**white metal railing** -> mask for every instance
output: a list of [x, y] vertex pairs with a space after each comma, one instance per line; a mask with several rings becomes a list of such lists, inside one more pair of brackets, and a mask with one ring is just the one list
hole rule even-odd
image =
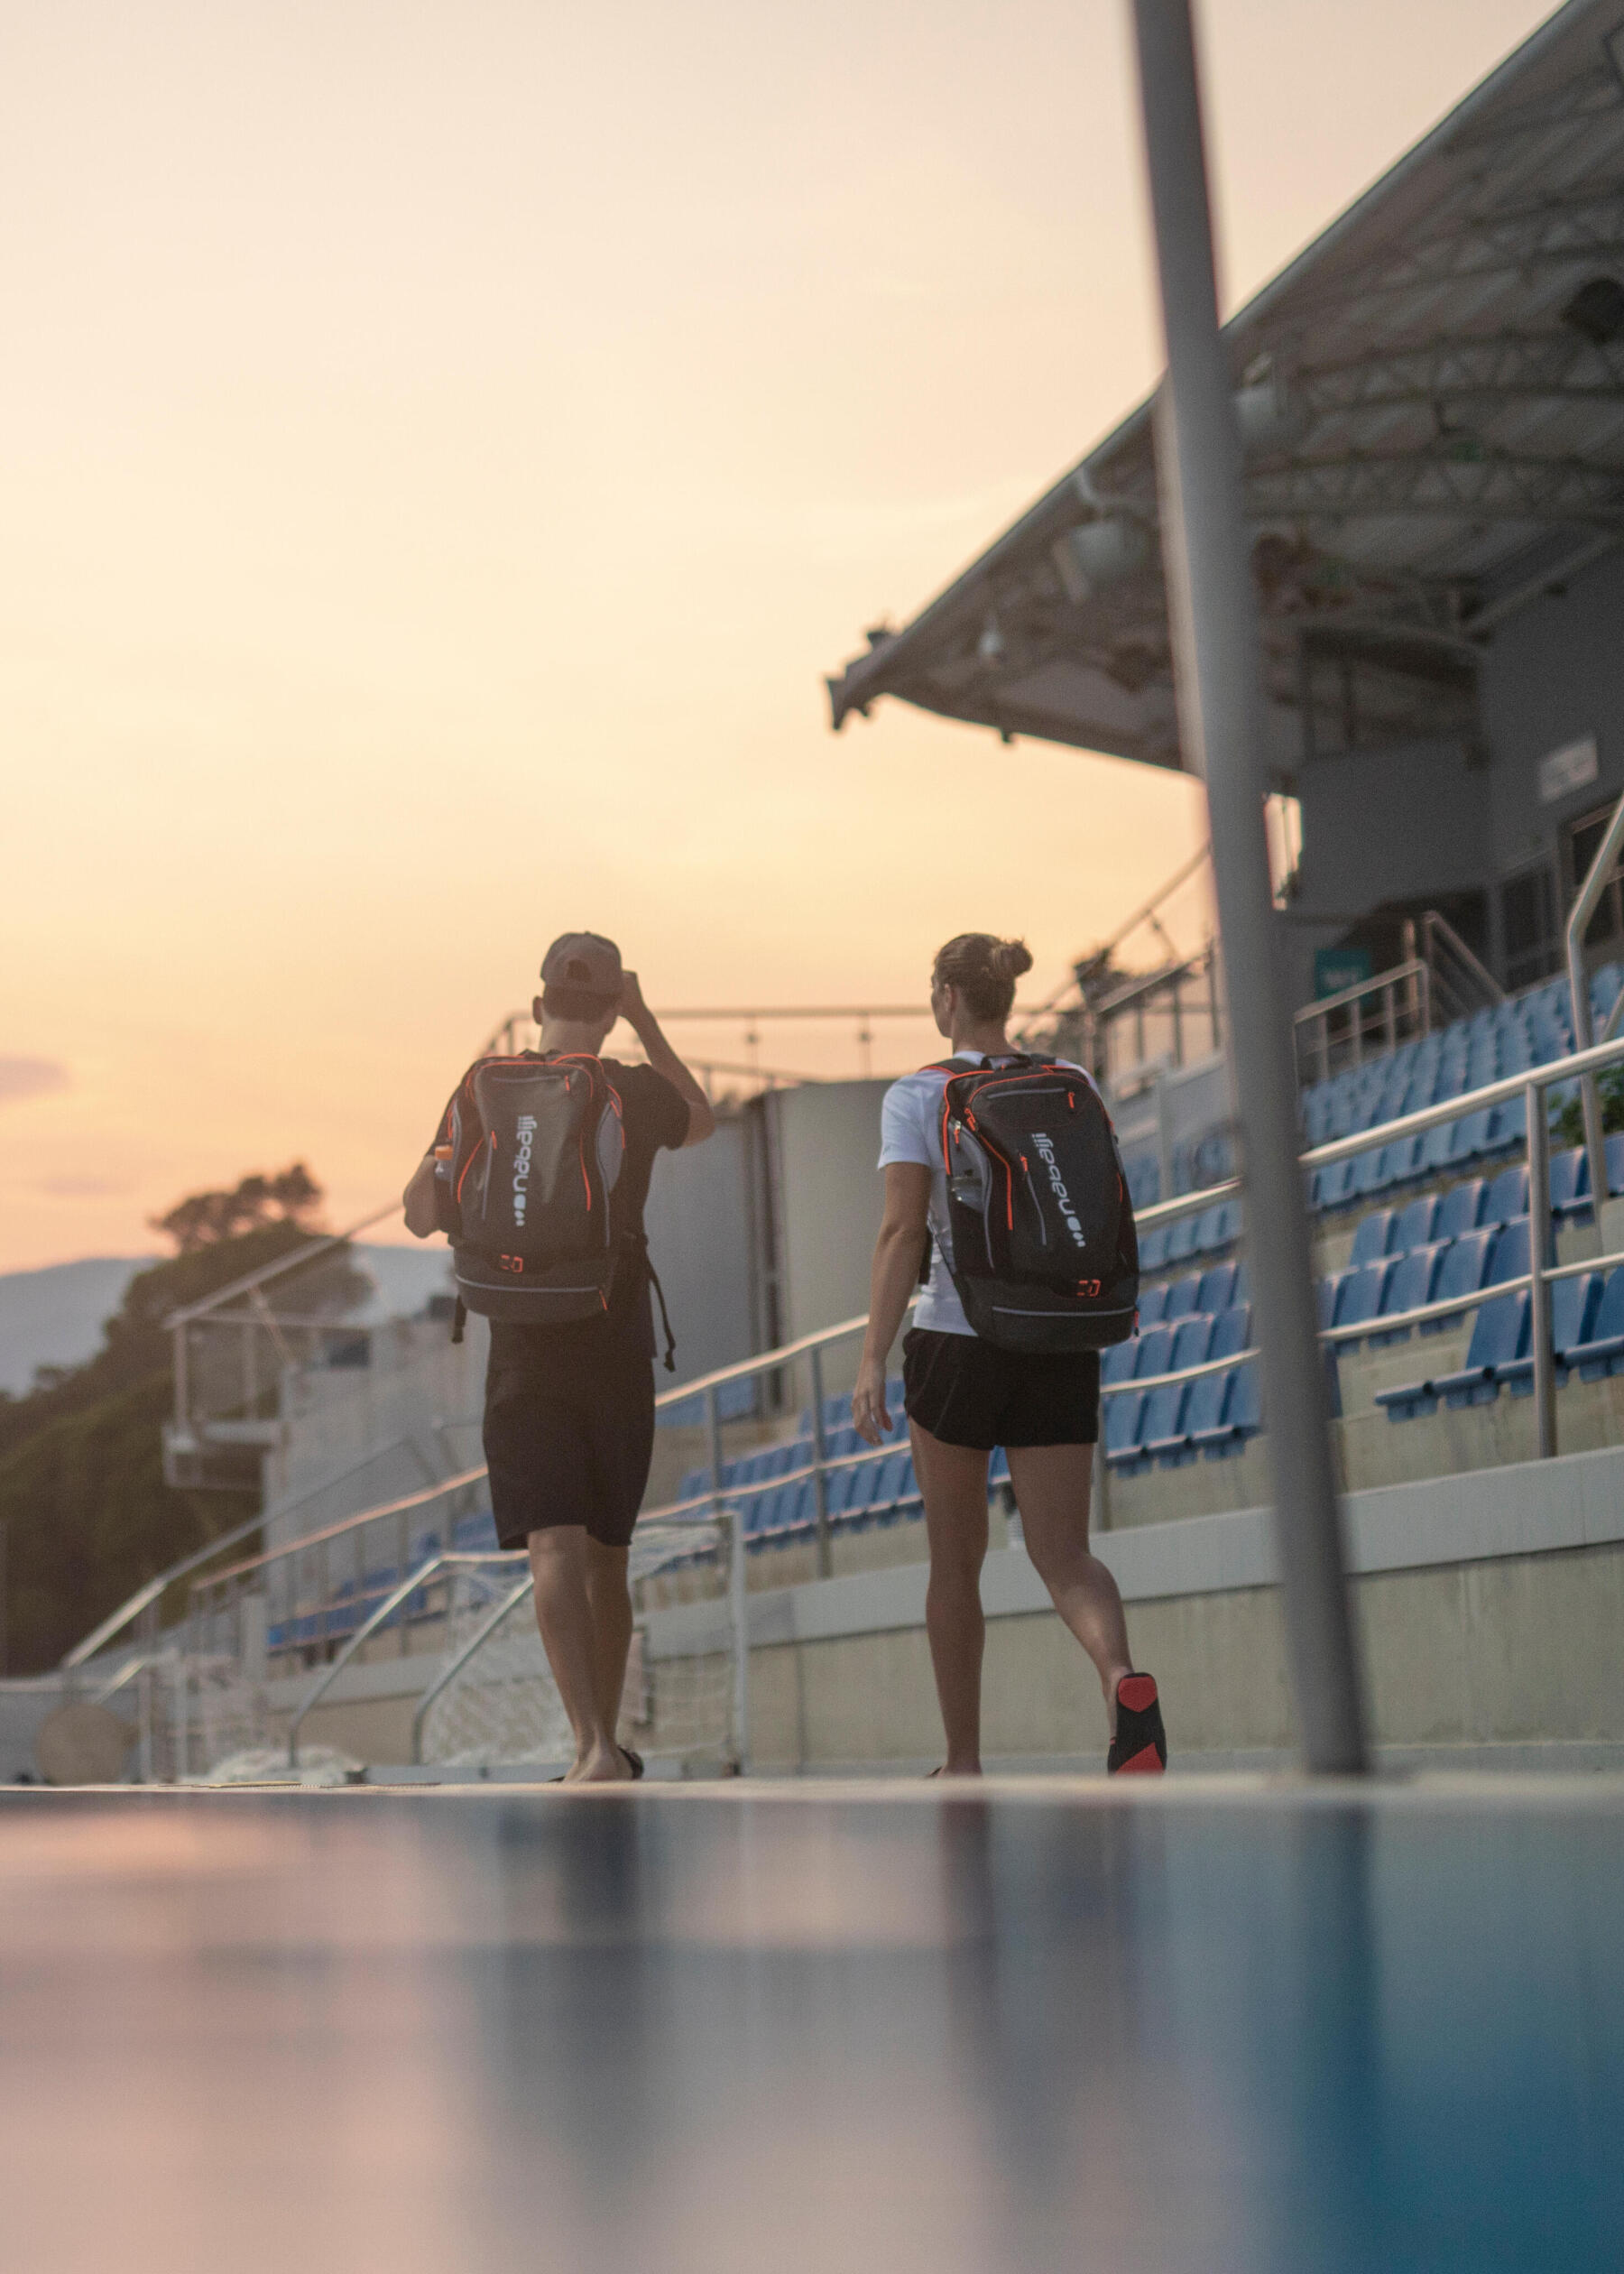
[[[1349, 1049], [1353, 1068], [1363, 1064], [1368, 1042], [1370, 1055], [1379, 1057], [1395, 1049], [1404, 1033], [1430, 1031], [1432, 973], [1425, 958], [1411, 957], [1397, 966], [1306, 1005], [1293, 1015], [1299, 1079], [1330, 1079], [1333, 1043], [1332, 1021], [1345, 1012], [1347, 1033], [1335, 1038], [1335, 1045]], [[1303, 1060], [1306, 1048], [1312, 1064], [1317, 1060], [1317, 1073], [1306, 1073]], [[1364, 1006], [1373, 1000], [1378, 1007], [1374, 1022], [1367, 1017]]]
[[[867, 1317], [858, 1317], [660, 1393], [658, 1409], [703, 1401], [711, 1482], [704, 1492], [651, 1511], [644, 1521], [676, 1518], [768, 1493], [810, 1474], [814, 1484], [818, 1570], [826, 1574], [831, 1561], [826, 1478], [836, 1470], [883, 1460], [900, 1448], [893, 1445], [839, 1456], [827, 1454], [822, 1355], [831, 1345], [864, 1331]], [[1622, 1259], [1608, 1255], [1567, 1267], [1551, 1262], [1548, 1141], [1542, 1099], [1546, 1089], [1624, 1061], [1624, 1036], [1582, 1051], [1303, 1153], [1299, 1165], [1306, 1173], [1518, 1097], [1525, 1099], [1530, 1153], [1530, 1248], [1531, 1271], [1491, 1288], [1362, 1325], [1323, 1330], [1327, 1345], [1473, 1309], [1493, 1294], [1529, 1287], [1534, 1298], [1534, 1357], [1542, 1456], [1555, 1451], [1555, 1359], [1550, 1347], [1548, 1289], [1555, 1280], [1589, 1270], [1611, 1268]], [[723, 1488], [721, 1391], [733, 1383], [773, 1373], [804, 1356], [812, 1376], [811, 1438], [807, 1460], [786, 1474]], [[485, 1466], [478, 1464], [438, 1484], [369, 1509], [196, 1583], [201, 1598], [188, 1619], [200, 1643], [235, 1628], [250, 1580], [267, 1567], [314, 1554], [330, 1558], [336, 1542], [353, 1539], [359, 1547], [368, 1528], [397, 1524], [395, 1575], [403, 1573], [411, 1558], [409, 1513], [484, 1480]], [[166, 1589], [259, 1528], [261, 1517], [173, 1565], [141, 1589], [69, 1653], [64, 1664], [81, 1666], [126, 1628], [141, 1621], [143, 1647], [155, 1643], [157, 1605]], [[1182, 1219], [1244, 1192], [1241, 1179], [1231, 1179], [1139, 1211], [1140, 1232]], [[1159, 1386], [1256, 1360], [1254, 1349], [1170, 1374], [1106, 1386], [1106, 1396]], [[316, 1648], [337, 1640], [330, 1616]], [[318, 1594], [330, 1609], [330, 1564]], [[1594, 1206], [1606, 1198], [1605, 1174]], [[364, 1557], [355, 1576], [364, 1581]]]
[[[1539, 1458], [1556, 1453], [1555, 1354], [1552, 1346], [1549, 1290], [1554, 1281], [1624, 1264], [1624, 1253], [1606, 1253], [1564, 1266], [1555, 1262], [1549, 1179], [1549, 1135], [1544, 1094], [1549, 1087], [1591, 1077], [1606, 1066], [1624, 1062], [1624, 1037], [1618, 1037], [1542, 1067], [1499, 1078], [1480, 1089], [1306, 1151], [1299, 1159], [1306, 1174], [1520, 1097], [1524, 1100], [1529, 1174], [1529, 1270], [1463, 1296], [1448, 1297], [1408, 1311], [1320, 1330], [1320, 1344], [1327, 1347], [1471, 1311], [1496, 1296], [1528, 1289], [1531, 1298], [1530, 1336]], [[1240, 1179], [1138, 1212], [1140, 1229], [1183, 1218], [1243, 1193]], [[1103, 1385], [1103, 1398], [1161, 1387], [1256, 1361], [1261, 1354], [1254, 1348], [1171, 1373]], [[1601, 1207], [1609, 1197], [1604, 1150], [1600, 1185], [1592, 1176], [1592, 1205], [1599, 1225]]]
[[[1575, 1043], [1582, 1048], [1598, 1038], [1592, 1037], [1588, 978], [1583, 966], [1583, 938], [1602, 892], [1610, 879], [1620, 846], [1624, 845], [1624, 797], [1619, 798], [1569, 916], [1564, 938]], [[1603, 1190], [1606, 1181], [1602, 1113], [1594, 1077], [1588, 1075], [1581, 1082], [1582, 1123], [1593, 1191]], [[1601, 1040], [1616, 1030], [1624, 1004], [1623, 986], [1609, 1016]]]

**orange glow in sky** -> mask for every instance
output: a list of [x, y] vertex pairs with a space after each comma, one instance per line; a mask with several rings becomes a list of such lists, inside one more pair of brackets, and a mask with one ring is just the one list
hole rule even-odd
[[[1151, 384], [1158, 358], [1122, 0], [710, 0], [586, 8], [512, 0], [407, 8], [395, 0], [5, 0], [0, 6], [0, 739], [6, 775], [0, 950], [0, 1270], [155, 1245], [144, 1220], [187, 1190], [306, 1158], [341, 1221], [397, 1192], [453, 1079], [498, 1016], [530, 995], [541, 948], [566, 927], [610, 931], [657, 1003], [922, 999], [931, 950], [968, 926], [1026, 933], [1036, 1001], [1201, 840], [1200, 791], [1187, 780], [952, 726], [890, 705], [831, 737], [820, 683], [883, 615], [900, 623]], [[1547, 13], [1532, 0], [1210, 0], [1204, 10], [1230, 297], [1252, 290]], [[764, 1041], [763, 1057], [854, 1070], [849, 1031]], [[918, 1063], [928, 1034], [884, 1035], [876, 1065]]]

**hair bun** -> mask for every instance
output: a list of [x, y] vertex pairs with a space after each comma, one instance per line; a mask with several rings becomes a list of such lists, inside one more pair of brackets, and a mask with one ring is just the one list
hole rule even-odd
[[1006, 939], [998, 941], [992, 947], [989, 960], [992, 969], [1001, 979], [1013, 981], [1029, 970], [1033, 965], [1033, 958], [1023, 939]]

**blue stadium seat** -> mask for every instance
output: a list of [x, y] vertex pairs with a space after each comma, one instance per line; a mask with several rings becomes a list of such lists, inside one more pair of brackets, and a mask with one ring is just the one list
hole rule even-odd
[[1440, 1206], [1436, 1194], [1426, 1193], [1413, 1199], [1398, 1211], [1389, 1252], [1402, 1254], [1431, 1243], [1436, 1236], [1435, 1229]]
[[1525, 1145], [1527, 1135], [1527, 1100], [1521, 1095], [1490, 1108], [1490, 1124], [1484, 1151], [1490, 1153]]
[[1624, 1373], [1624, 1267], [1618, 1267], [1609, 1274], [1588, 1337], [1569, 1349], [1566, 1359], [1570, 1367], [1576, 1366], [1582, 1381], [1592, 1382], [1610, 1373]]
[[1191, 1453], [1201, 1452], [1213, 1457], [1228, 1440], [1229, 1433], [1224, 1424], [1224, 1413], [1237, 1370], [1232, 1368], [1200, 1376], [1189, 1384], [1182, 1424]]
[[[1471, 1298], [1482, 1289], [1496, 1234], [1480, 1230], [1468, 1233], [1452, 1243], [1444, 1255], [1434, 1293], [1434, 1299], [1442, 1302], [1457, 1297]], [[1438, 1333], [1455, 1323], [1458, 1312], [1422, 1324], [1419, 1332], [1424, 1336]]]
[[1200, 1218], [1194, 1216], [1186, 1216], [1174, 1224], [1169, 1232], [1167, 1259], [1169, 1265], [1188, 1261], [1195, 1255], [1196, 1243], [1196, 1228]]
[[1493, 1242], [1490, 1262], [1483, 1283], [1488, 1287], [1516, 1279], [1528, 1272], [1530, 1257], [1529, 1222], [1526, 1215], [1500, 1227]]
[[1250, 1280], [1246, 1260], [1242, 1257], [1238, 1262], [1236, 1275], [1231, 1292], [1231, 1308], [1242, 1305], [1250, 1306]]
[[1140, 1263], [1141, 1275], [1149, 1275], [1165, 1268], [1167, 1259], [1168, 1231], [1165, 1225], [1155, 1225], [1147, 1230], [1140, 1243]]
[[1605, 1153], [1610, 1195], [1624, 1194], [1624, 1132], [1617, 1132], [1605, 1138]]
[[1108, 1346], [1101, 1354], [1101, 1382], [1103, 1388], [1131, 1380], [1136, 1367], [1139, 1353], [1139, 1339], [1137, 1336]]
[[1219, 1451], [1226, 1453], [1240, 1451], [1250, 1437], [1260, 1433], [1263, 1427], [1260, 1369], [1255, 1361], [1237, 1367], [1232, 1378], [1232, 1389], [1225, 1407], [1224, 1426], [1228, 1433], [1227, 1442]]
[[1194, 1253], [1198, 1255], [1216, 1254], [1230, 1244], [1235, 1235], [1231, 1222], [1231, 1203], [1219, 1203], [1204, 1211], [1196, 1220]]
[[1550, 1163], [1550, 1188], [1552, 1213], [1557, 1221], [1589, 1221], [1592, 1213], [1590, 1203], [1590, 1177], [1588, 1153], [1582, 1145], [1553, 1154]]
[[1352, 1197], [1366, 1197], [1384, 1189], [1392, 1178], [1385, 1174], [1389, 1147], [1382, 1146], [1359, 1156], [1354, 1165], [1354, 1176], [1352, 1181]]
[[1330, 1273], [1316, 1281], [1316, 1298], [1319, 1326], [1322, 1331], [1329, 1327], [1333, 1322], [1335, 1310], [1343, 1285], [1349, 1275], [1346, 1271]]
[[1136, 1211], [1146, 1209], [1157, 1204], [1160, 1197], [1159, 1162], [1154, 1155], [1142, 1155], [1125, 1164], [1130, 1202]]
[[1172, 1283], [1168, 1292], [1167, 1302], [1163, 1315], [1165, 1323], [1173, 1324], [1198, 1310], [1198, 1298], [1201, 1283], [1201, 1274], [1191, 1274]]
[[994, 1448], [989, 1463], [989, 1485], [997, 1486], [1010, 1483], [1010, 1477], [1007, 1450], [1001, 1447]]
[[1356, 1160], [1346, 1160], [1328, 1165], [1315, 1173], [1316, 1204], [1321, 1209], [1331, 1209], [1344, 1204], [1352, 1195]]
[[1250, 1304], [1232, 1305], [1214, 1320], [1211, 1343], [1207, 1354], [1210, 1362], [1233, 1356], [1250, 1345]]
[[1169, 1287], [1166, 1281], [1141, 1290], [1138, 1308], [1139, 1331], [1142, 1332], [1162, 1322], [1165, 1317]]
[[1393, 1249], [1393, 1238], [1396, 1224], [1396, 1212], [1390, 1208], [1382, 1208], [1371, 1212], [1361, 1220], [1356, 1231], [1350, 1258], [1350, 1268], [1358, 1269], [1389, 1254]]
[[1480, 1221], [1483, 1225], [1504, 1225], [1518, 1217], [1527, 1216], [1529, 1193], [1528, 1172], [1526, 1164], [1514, 1164], [1499, 1172], [1489, 1184]]
[[1238, 1266], [1232, 1261], [1210, 1266], [1201, 1276], [1197, 1290], [1195, 1308], [1198, 1313], [1213, 1316], [1227, 1310], [1232, 1303]]
[[[1602, 1274], [1588, 1272], [1553, 1282], [1551, 1289], [1552, 1342], [1558, 1382], [1566, 1382], [1570, 1352], [1591, 1336], [1602, 1291]], [[1530, 1395], [1533, 1390], [1533, 1356], [1527, 1352], [1497, 1369], [1498, 1378], [1509, 1385], [1513, 1395]]]
[[[1387, 1258], [1343, 1274], [1332, 1323], [1338, 1327], [1367, 1323], [1379, 1314], [1385, 1290], [1396, 1266], [1394, 1259]], [[1358, 1337], [1339, 1347], [1351, 1351], [1358, 1348]]]
[[1453, 1164], [1473, 1159], [1490, 1150], [1492, 1108], [1479, 1108], [1453, 1123], [1449, 1161]]
[[1123, 1474], [1132, 1474], [1144, 1465], [1140, 1423], [1149, 1400], [1146, 1392], [1130, 1389], [1107, 1400], [1104, 1405], [1104, 1453], [1108, 1466]]
[[1387, 1187], [1407, 1183], [1424, 1174], [1427, 1133], [1424, 1132], [1389, 1143], [1387, 1149], [1389, 1175], [1386, 1179]]
[[[1397, 1259], [1387, 1284], [1379, 1315], [1389, 1316], [1420, 1308], [1434, 1299], [1434, 1291], [1448, 1243], [1435, 1242], [1415, 1249]], [[1370, 1335], [1370, 1346], [1375, 1347], [1410, 1340], [1411, 1329], [1407, 1326]]]
[[1473, 1178], [1458, 1184], [1442, 1197], [1434, 1236], [1440, 1240], [1453, 1240], [1477, 1228], [1481, 1222], [1486, 1188], [1482, 1179]]
[[1451, 1410], [1493, 1401], [1499, 1396], [1500, 1370], [1512, 1364], [1528, 1350], [1530, 1306], [1527, 1290], [1496, 1297], [1480, 1306], [1463, 1368], [1438, 1378], [1431, 1386]]
[[[1145, 1453], [1167, 1467], [1195, 1456], [1184, 1424], [1185, 1410], [1193, 1384], [1177, 1382], [1149, 1391], [1140, 1430]], [[1206, 1363], [1214, 1323], [1206, 1316], [1184, 1320], [1175, 1336], [1168, 1370], [1175, 1373]]]
[[1174, 1336], [1174, 1327], [1163, 1324], [1137, 1337], [1134, 1379], [1143, 1379], [1169, 1372], [1168, 1361]]

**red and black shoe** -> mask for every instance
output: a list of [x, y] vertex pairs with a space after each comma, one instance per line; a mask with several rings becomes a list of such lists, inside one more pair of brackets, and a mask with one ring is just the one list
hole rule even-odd
[[1117, 1688], [1116, 1732], [1108, 1754], [1108, 1774], [1164, 1774], [1168, 1754], [1156, 1682], [1149, 1674], [1137, 1673], [1121, 1678]]

